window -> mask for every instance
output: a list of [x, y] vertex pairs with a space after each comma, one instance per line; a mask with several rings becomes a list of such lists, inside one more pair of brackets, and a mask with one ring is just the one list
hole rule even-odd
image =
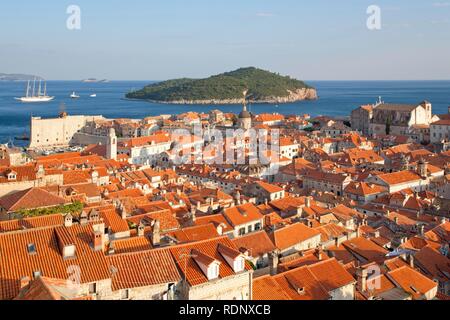
[[248, 226], [248, 233], [251, 233], [253, 230], [253, 226], [249, 225], [251, 226]]
[[219, 276], [219, 264], [215, 263], [208, 268], [208, 279], [210, 280], [214, 280], [218, 278]]
[[90, 284], [89, 285], [89, 294], [96, 294], [97, 292], [97, 288], [96, 283], [92, 283]]
[[240, 230], [239, 228], [239, 234], [240, 236], [245, 235], [246, 231], [245, 233], [245, 228], [241, 228]]
[[121, 293], [121, 299], [123, 300], [127, 300], [129, 299], [129, 295], [130, 291], [129, 289], [124, 289], [126, 290], [122, 290]]
[[37, 253], [36, 247], [34, 243], [31, 243], [27, 245], [27, 250], [30, 255], [38, 254]]
[[245, 262], [244, 258], [240, 257], [234, 261], [234, 272], [237, 273], [244, 271], [245, 267]]

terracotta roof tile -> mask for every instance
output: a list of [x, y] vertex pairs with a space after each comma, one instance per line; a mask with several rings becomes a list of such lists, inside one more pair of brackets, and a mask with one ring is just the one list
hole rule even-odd
[[315, 237], [320, 236], [320, 232], [310, 228], [301, 223], [296, 223], [286, 227], [276, 230], [268, 235], [272, 241], [277, 248], [281, 250], [284, 250], [294, 246], [302, 242]]
[[115, 290], [144, 287], [153, 285], [179, 282], [181, 278], [174, 261], [168, 249], [158, 249], [148, 251], [108, 256], [106, 258], [108, 264], [112, 266], [114, 270], [112, 277], [112, 289]]
[[18, 211], [22, 209], [31, 209], [47, 207], [52, 207], [65, 204], [68, 202], [63, 198], [53, 194], [40, 188], [31, 188], [26, 190], [20, 191], [0, 198], [0, 207], [4, 208], [8, 211]]
[[[8, 233], [0, 234], [0, 299], [11, 299], [18, 295], [19, 289], [19, 280], [26, 276], [33, 278], [33, 272], [40, 271], [43, 276], [60, 279], [67, 279], [67, 267], [74, 265], [78, 265], [81, 269], [81, 283], [88, 283], [106, 279], [110, 277], [108, 266], [104, 258], [103, 251], [95, 252], [91, 247], [93, 232], [91, 225], [79, 226], [81, 225], [75, 225], [67, 229], [74, 237], [76, 244], [76, 257], [72, 259], [64, 259], [61, 255], [55, 230], [53, 227]], [[33, 244], [36, 249], [36, 254], [30, 254], [27, 250], [28, 244]]]
[[[228, 237], [219, 237], [221, 238], [212, 239], [199, 242], [181, 245], [170, 248], [171, 253], [177, 264], [180, 271], [184, 275], [191, 286], [196, 286], [208, 282], [208, 278], [204, 274], [194, 259], [195, 258], [188, 256], [195, 250], [202, 253], [202, 254], [220, 262], [219, 273], [219, 278], [225, 278], [236, 274], [219, 251], [219, 244], [223, 245], [237, 251], [237, 249]], [[252, 268], [248, 265], [244, 268], [248, 271]]]
[[387, 276], [395, 283], [407, 292], [411, 294], [414, 300], [422, 299], [423, 295], [436, 288], [438, 284], [411, 268], [407, 266], [405, 266], [388, 272]]

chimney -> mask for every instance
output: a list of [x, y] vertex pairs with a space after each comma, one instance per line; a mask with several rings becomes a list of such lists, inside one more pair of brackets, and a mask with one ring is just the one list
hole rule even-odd
[[86, 211], [83, 211], [80, 216], [79, 220], [81, 225], [84, 225], [88, 223], [88, 215]]
[[137, 227], [137, 236], [140, 237], [144, 236], [145, 232], [145, 225], [142, 220], [141, 220], [138, 226]]
[[191, 206], [190, 220], [191, 224], [193, 224], [194, 225], [196, 221], [196, 208], [193, 206]]
[[357, 271], [357, 289], [361, 292], [365, 292], [367, 289], [367, 283], [368, 273], [366, 269], [360, 267]]
[[65, 216], [64, 221], [64, 226], [67, 227], [71, 227], [73, 223], [73, 216], [69, 213]]
[[423, 236], [425, 232], [425, 226], [424, 225], [420, 225], [419, 228], [419, 235]]
[[235, 198], [235, 203], [236, 205], [240, 205], [241, 203], [241, 195], [239, 191], [236, 191]]
[[361, 237], [361, 229], [359, 225], [356, 229], [356, 236], [357, 238]]
[[121, 216], [121, 217], [124, 221], [128, 216], [127, 211], [124, 205], [121, 202], [119, 209]]
[[408, 258], [410, 266], [410, 267], [414, 269], [414, 264], [415, 266], [414, 260], [414, 258], [413, 254], [409, 254]]
[[109, 255], [113, 255], [115, 252], [115, 247], [114, 242], [110, 242], [108, 252]]
[[311, 197], [306, 197], [305, 202], [305, 206], [308, 208], [312, 207], [311, 206]]
[[99, 224], [93, 225], [93, 229], [94, 233], [93, 232], [94, 242], [93, 240], [94, 251], [103, 251], [105, 248], [105, 227], [104, 223]]
[[321, 249], [316, 249], [315, 254], [319, 261], [322, 261], [323, 257], [323, 254]]
[[216, 227], [218, 228], [216, 229], [218, 234], [221, 236], [223, 235], [223, 226], [224, 225], [220, 224]]
[[21, 278], [19, 284], [20, 290], [24, 289], [29, 286], [30, 282], [31, 282], [31, 278], [28, 276], [26, 276]]
[[269, 253], [269, 261], [270, 275], [272, 275], [272, 276], [277, 274], [278, 265], [279, 261], [278, 254], [277, 250]]
[[152, 241], [152, 245], [155, 246], [159, 246], [160, 244], [161, 239], [160, 228], [160, 222], [159, 220], [155, 220], [153, 224]]
[[94, 234], [94, 251], [103, 251], [104, 247], [104, 234], [100, 231], [95, 231]]

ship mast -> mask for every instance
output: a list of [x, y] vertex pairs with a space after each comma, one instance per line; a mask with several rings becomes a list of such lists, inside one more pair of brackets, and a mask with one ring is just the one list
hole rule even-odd
[[36, 78], [34, 78], [33, 85], [32, 95], [34, 98], [35, 94], [35, 88]]
[[38, 92], [38, 96], [41, 96], [41, 79], [39, 79], [39, 85]]
[[30, 81], [29, 79], [27, 83], [26, 95], [27, 99], [29, 96], [30, 82]]

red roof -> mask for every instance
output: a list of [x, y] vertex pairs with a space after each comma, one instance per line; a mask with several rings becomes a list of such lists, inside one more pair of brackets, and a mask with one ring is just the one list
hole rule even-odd
[[178, 283], [181, 279], [175, 263], [168, 249], [158, 249], [148, 251], [131, 253], [107, 256], [106, 259], [111, 267], [114, 271], [112, 277], [112, 290], [116, 291], [122, 289], [136, 288], [161, 284], [174, 283]]
[[[208, 279], [200, 268], [192, 255], [193, 250], [200, 252], [204, 255], [212, 258], [220, 262], [219, 273], [219, 278], [223, 279], [224, 278], [235, 275], [233, 268], [229, 265], [224, 257], [219, 251], [220, 245], [224, 246], [237, 251], [237, 249], [231, 240], [227, 237], [219, 237], [221, 238], [212, 239], [194, 243], [177, 246], [170, 248], [171, 253], [177, 264], [179, 269], [191, 286], [201, 285], [202, 284], [208, 282]], [[251, 270], [250, 266], [246, 264], [246, 270]]]
[[51, 207], [65, 204], [67, 201], [63, 198], [55, 195], [51, 193], [40, 188], [31, 188], [26, 190], [20, 191], [0, 198], [0, 207], [2, 207], [8, 211], [18, 211], [22, 209], [33, 209], [38, 208]]
[[276, 230], [268, 235], [272, 241], [278, 249], [282, 250], [290, 248], [312, 238], [319, 236], [320, 238], [320, 232], [310, 228], [305, 225], [301, 223], [296, 223], [286, 227]]

